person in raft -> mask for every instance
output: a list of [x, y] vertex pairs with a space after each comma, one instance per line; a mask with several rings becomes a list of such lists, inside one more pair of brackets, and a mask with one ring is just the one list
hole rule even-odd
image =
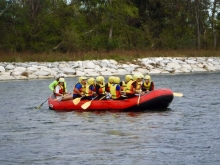
[[144, 78], [144, 83], [142, 84], [142, 88], [141, 88], [144, 93], [146, 93], [150, 91], [154, 90], [154, 84], [151, 80], [151, 77], [148, 75], [147, 74]]
[[79, 77], [78, 82], [74, 87], [73, 92], [73, 100], [75, 98], [82, 97], [82, 99], [86, 99], [85, 95], [86, 83], [87, 78], [85, 77]]
[[93, 78], [89, 78], [87, 81], [86, 88], [85, 89], [85, 93], [86, 97], [88, 100], [92, 100], [96, 94], [95, 91], [95, 79]]
[[120, 100], [127, 99], [127, 96], [122, 95], [121, 90], [121, 88], [119, 84], [120, 82], [120, 78], [119, 77], [115, 77], [113, 83], [110, 88], [110, 93], [113, 100]]
[[95, 88], [97, 96], [96, 100], [97, 98], [98, 100], [101, 99], [105, 99], [106, 96], [105, 91], [105, 84], [104, 80], [105, 80], [103, 76], [100, 76], [96, 77], [96, 84]]
[[[54, 92], [52, 93], [55, 93], [55, 88], [58, 84], [60, 78], [64, 78], [64, 75], [65, 74], [61, 73], [56, 76], [56, 80], [55, 80], [49, 85], [49, 89]], [[66, 83], [67, 82], [64, 82], [65, 92], [67, 92]]]
[[110, 99], [111, 98], [110, 89], [110, 88], [114, 81], [114, 76], [110, 76], [108, 79], [108, 81], [105, 85], [106, 99]]
[[132, 79], [133, 79], [131, 75], [126, 75], [125, 77], [125, 81], [121, 81], [120, 84], [121, 88], [121, 92], [125, 94], [126, 92], [127, 87], [127, 83]]
[[129, 98], [135, 97], [136, 87], [136, 81], [133, 80], [134, 77], [136, 80], [137, 75], [134, 75], [132, 79], [132, 76], [128, 76], [127, 79], [127, 86], [125, 92], [126, 92], [126, 96]]
[[141, 89], [144, 76], [141, 74], [136, 75], [138, 74], [134, 75], [133, 80], [136, 81], [136, 87], [135, 94], [138, 95], [141, 93]]
[[143, 81], [142, 80], [141, 77], [142, 76], [137, 74], [133, 76], [133, 80], [131, 79], [128, 81], [126, 91], [126, 95], [128, 98], [132, 98], [136, 96], [135, 94], [140, 94], [140, 90], [137, 89], [138, 83], [139, 82]]
[[69, 93], [65, 92], [65, 84], [64, 86], [65, 82], [65, 79], [63, 78], [59, 78], [58, 84], [57, 84], [55, 88], [54, 93], [57, 99], [66, 100], [72, 99], [72, 97]]

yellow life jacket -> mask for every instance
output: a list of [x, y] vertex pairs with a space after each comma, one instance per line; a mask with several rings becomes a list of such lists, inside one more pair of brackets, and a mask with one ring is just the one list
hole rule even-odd
[[120, 97], [120, 95], [119, 91], [116, 90], [116, 88], [118, 84], [112, 84], [110, 88], [110, 92], [112, 99], [116, 99]]
[[137, 82], [136, 91], [137, 93], [141, 93], [140, 92], [142, 84], [142, 80], [141, 82]]
[[93, 92], [93, 91], [88, 88], [92, 85], [87, 84], [89, 85], [86, 85], [85, 91], [85, 95], [88, 96], [92, 96]]
[[147, 85], [146, 82], [144, 82], [143, 86], [148, 90], [150, 90], [151, 84], [151, 83], [150, 81]]
[[105, 94], [105, 84], [103, 83], [101, 84], [97, 84], [100, 86], [99, 90], [99, 94]]
[[127, 83], [124, 81], [122, 81], [121, 91], [124, 91], [125, 92], [127, 87]]
[[126, 91], [125, 89], [126, 93], [128, 93], [133, 94], [134, 92], [133, 93], [133, 88], [132, 83], [135, 81], [130, 80], [127, 84]]

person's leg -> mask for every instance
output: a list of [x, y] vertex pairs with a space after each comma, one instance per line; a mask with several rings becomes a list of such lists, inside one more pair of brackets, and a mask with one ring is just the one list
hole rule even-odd
[[72, 100], [73, 99], [72, 95], [66, 95], [61, 99], [64, 100]]

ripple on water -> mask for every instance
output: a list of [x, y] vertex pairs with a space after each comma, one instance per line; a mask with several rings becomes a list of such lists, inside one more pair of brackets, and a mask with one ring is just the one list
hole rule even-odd
[[[196, 165], [207, 164], [219, 164], [220, 160], [219, 156], [220, 152], [219, 139], [220, 141], [220, 118], [219, 111], [220, 105], [219, 97], [220, 81], [217, 74], [210, 74], [162, 75], [156, 75], [152, 76], [156, 88], [163, 87], [171, 88], [175, 92], [183, 93], [184, 97], [175, 97], [169, 108], [165, 111], [138, 112], [120, 113], [103, 112], [99, 113], [83, 112], [63, 112], [59, 113], [49, 110], [46, 102], [39, 110], [34, 109], [45, 101], [50, 94], [48, 89], [48, 85], [52, 80], [1, 82], [0, 89], [5, 95], [0, 95], [1, 114], [0, 117], [0, 164], [107, 164], [150, 164], [161, 165], [192, 164]], [[68, 89], [72, 89], [71, 85], [76, 83], [77, 79], [67, 77]], [[207, 84], [213, 84], [212, 90], [207, 88]]]

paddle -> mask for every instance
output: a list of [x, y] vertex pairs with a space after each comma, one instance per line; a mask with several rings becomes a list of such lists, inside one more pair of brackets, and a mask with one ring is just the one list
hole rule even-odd
[[81, 97], [75, 98], [73, 101], [74, 105], [77, 105], [81, 100], [83, 96]]
[[182, 97], [184, 95], [181, 93], [173, 93], [174, 96], [178, 97]]
[[141, 90], [140, 89], [140, 93], [139, 93], [137, 105], [139, 105], [140, 101]]
[[101, 100], [105, 98], [106, 96], [106, 95], [102, 97], [98, 100]]
[[99, 96], [94, 97], [92, 100], [91, 100], [85, 103], [81, 106], [82, 109], [86, 109], [90, 106], [92, 101], [97, 97]]
[[57, 101], [61, 101], [62, 100], [62, 96], [60, 97], [58, 97], [54, 100]]
[[47, 98], [42, 104], [35, 108], [36, 109], [40, 109], [41, 107], [49, 98]]

